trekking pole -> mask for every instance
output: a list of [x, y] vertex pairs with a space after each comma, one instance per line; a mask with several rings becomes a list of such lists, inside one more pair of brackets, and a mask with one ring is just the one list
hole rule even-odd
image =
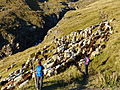
[[33, 67], [33, 72], [35, 76], [34, 78], [35, 84], [35, 88], [36, 86], [36, 78], [35, 67], [34, 62], [35, 58], [32, 59]]

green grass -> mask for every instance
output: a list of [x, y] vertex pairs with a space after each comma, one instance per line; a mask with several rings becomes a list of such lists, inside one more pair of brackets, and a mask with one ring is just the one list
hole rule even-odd
[[[47, 89], [52, 90], [59, 90], [63, 89], [63, 90], [67, 89], [80, 87], [81, 84], [82, 86], [81, 80], [82, 82], [83, 77], [82, 79], [82, 74], [79, 72], [75, 66], [72, 66], [64, 72], [62, 73], [49, 78], [44, 78], [43, 85], [43, 89], [45, 90], [49, 90]], [[23, 90], [26, 89], [30, 90], [35, 89], [34, 84], [34, 80], [31, 80], [27, 86], [23, 88]], [[71, 70], [72, 68], [72, 72]]]

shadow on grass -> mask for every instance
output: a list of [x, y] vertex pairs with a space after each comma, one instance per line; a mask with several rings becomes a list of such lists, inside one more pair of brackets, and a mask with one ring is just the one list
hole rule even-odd
[[43, 89], [44, 90], [54, 90], [58, 88], [59, 87], [64, 87], [68, 85], [68, 83], [67, 83], [62, 80], [58, 81], [51, 81], [43, 82], [43, 84], [52, 84], [48, 86], [44, 86]]
[[[60, 81], [47, 81], [47, 82], [43, 82], [43, 85], [45, 85], [43, 88], [43, 90], [55, 90], [59, 88], [60, 89], [61, 88], [61, 89], [73, 83], [76, 83], [80, 85], [77, 88], [71, 88], [70, 90], [82, 90], [82, 89], [86, 89], [87, 87], [85, 85], [87, 85], [88, 84], [88, 76], [86, 76], [84, 75], [78, 78], [71, 78], [71, 80], [69, 82], [65, 82], [63, 80], [60, 80]], [[48, 86], [45, 86], [48, 85]], [[46, 85], [45, 84], [46, 84]], [[49, 85], [50, 84], [50, 85]]]
[[88, 84], [88, 80], [89, 76], [82, 75], [81, 77], [82, 79], [83, 80], [77, 79], [74, 81], [80, 85], [76, 88], [69, 89], [72, 90], [82, 90], [87, 88], [86, 85]]

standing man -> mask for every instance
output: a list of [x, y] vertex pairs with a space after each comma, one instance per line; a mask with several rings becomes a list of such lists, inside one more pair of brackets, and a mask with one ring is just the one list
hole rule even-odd
[[42, 66], [40, 59], [38, 62], [38, 67], [37, 65], [35, 73], [36, 77], [36, 86], [37, 90], [42, 90], [42, 88], [43, 76], [44, 75], [43, 70], [44, 69], [43, 64]]

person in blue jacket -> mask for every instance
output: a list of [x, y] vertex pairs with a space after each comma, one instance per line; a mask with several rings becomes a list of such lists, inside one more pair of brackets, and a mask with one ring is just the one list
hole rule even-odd
[[41, 65], [41, 61], [38, 61], [38, 66], [37, 66], [35, 71], [36, 73], [35, 72], [36, 78], [36, 86], [37, 90], [41, 90], [42, 88], [43, 77], [44, 75], [43, 70], [44, 68], [42, 64]]

